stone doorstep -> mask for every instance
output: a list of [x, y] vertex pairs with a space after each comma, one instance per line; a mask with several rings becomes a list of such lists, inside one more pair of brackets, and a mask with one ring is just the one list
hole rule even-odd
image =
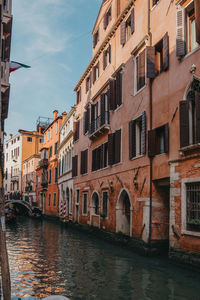
[[143, 256], [147, 256], [149, 257], [167, 254], [166, 248], [169, 249], [166, 245], [166, 241], [164, 241], [152, 242], [151, 246], [140, 239], [139, 238], [131, 237], [118, 233], [110, 232], [100, 228], [92, 226], [84, 225], [77, 223], [72, 222], [68, 221], [70, 222], [65, 223], [65, 225], [73, 229], [78, 230], [90, 235], [92, 234], [93, 235], [97, 238], [99, 238], [111, 243], [114, 244], [125, 247]]
[[196, 271], [200, 272], [200, 253], [190, 252], [192, 251], [186, 251], [174, 248], [170, 248], [169, 251], [169, 258], [173, 263], [178, 265], [182, 267], [186, 267]]

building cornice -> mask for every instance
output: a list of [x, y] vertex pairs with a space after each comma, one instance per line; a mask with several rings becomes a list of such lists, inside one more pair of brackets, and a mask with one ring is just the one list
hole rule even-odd
[[102, 43], [99, 48], [97, 52], [91, 60], [89, 64], [78, 82], [74, 89], [75, 93], [77, 91], [82, 83], [93, 66], [97, 60], [99, 56], [110, 40], [123, 20], [128, 11], [129, 11], [135, 0], [130, 0], [129, 2], [116, 21], [110, 30]]
[[40, 158], [40, 155], [36, 154], [33, 155], [21, 162], [24, 163], [28, 161], [33, 158]]
[[65, 143], [73, 136], [73, 130], [70, 130], [70, 131], [61, 143], [58, 147], [58, 151], [62, 148]]

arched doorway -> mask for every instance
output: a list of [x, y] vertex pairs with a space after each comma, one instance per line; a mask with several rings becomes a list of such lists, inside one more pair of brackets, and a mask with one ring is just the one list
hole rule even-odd
[[120, 195], [117, 203], [116, 212], [116, 232], [120, 232], [126, 235], [130, 235], [131, 231], [130, 232], [131, 222], [131, 205], [128, 193], [127, 194], [126, 190], [123, 190]]
[[92, 196], [90, 209], [91, 215], [91, 225], [98, 227], [100, 226], [100, 222], [99, 207], [99, 194], [98, 196], [97, 192], [94, 192]]

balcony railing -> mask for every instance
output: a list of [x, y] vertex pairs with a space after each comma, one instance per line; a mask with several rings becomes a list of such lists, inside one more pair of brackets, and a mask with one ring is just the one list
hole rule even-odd
[[94, 120], [90, 123], [89, 130], [89, 135], [90, 139], [93, 139], [109, 130], [110, 128], [109, 123], [110, 125], [110, 118], [109, 111], [105, 111], [104, 113], [99, 116]]
[[14, 182], [19, 182], [19, 176], [15, 175], [17, 176], [11, 176], [11, 181]]
[[47, 168], [48, 166], [48, 159], [41, 159], [39, 162], [39, 166], [42, 168]]

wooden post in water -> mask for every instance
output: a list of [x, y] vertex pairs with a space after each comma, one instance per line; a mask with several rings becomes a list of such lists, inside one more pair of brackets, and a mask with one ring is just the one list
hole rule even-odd
[[6, 244], [6, 240], [5, 219], [5, 211], [4, 209], [5, 205], [4, 200], [3, 179], [3, 152], [1, 148], [0, 151], [0, 253], [1, 271], [2, 281], [3, 299], [6, 300], [11, 300], [11, 286], [10, 275], [8, 257], [7, 249]]

